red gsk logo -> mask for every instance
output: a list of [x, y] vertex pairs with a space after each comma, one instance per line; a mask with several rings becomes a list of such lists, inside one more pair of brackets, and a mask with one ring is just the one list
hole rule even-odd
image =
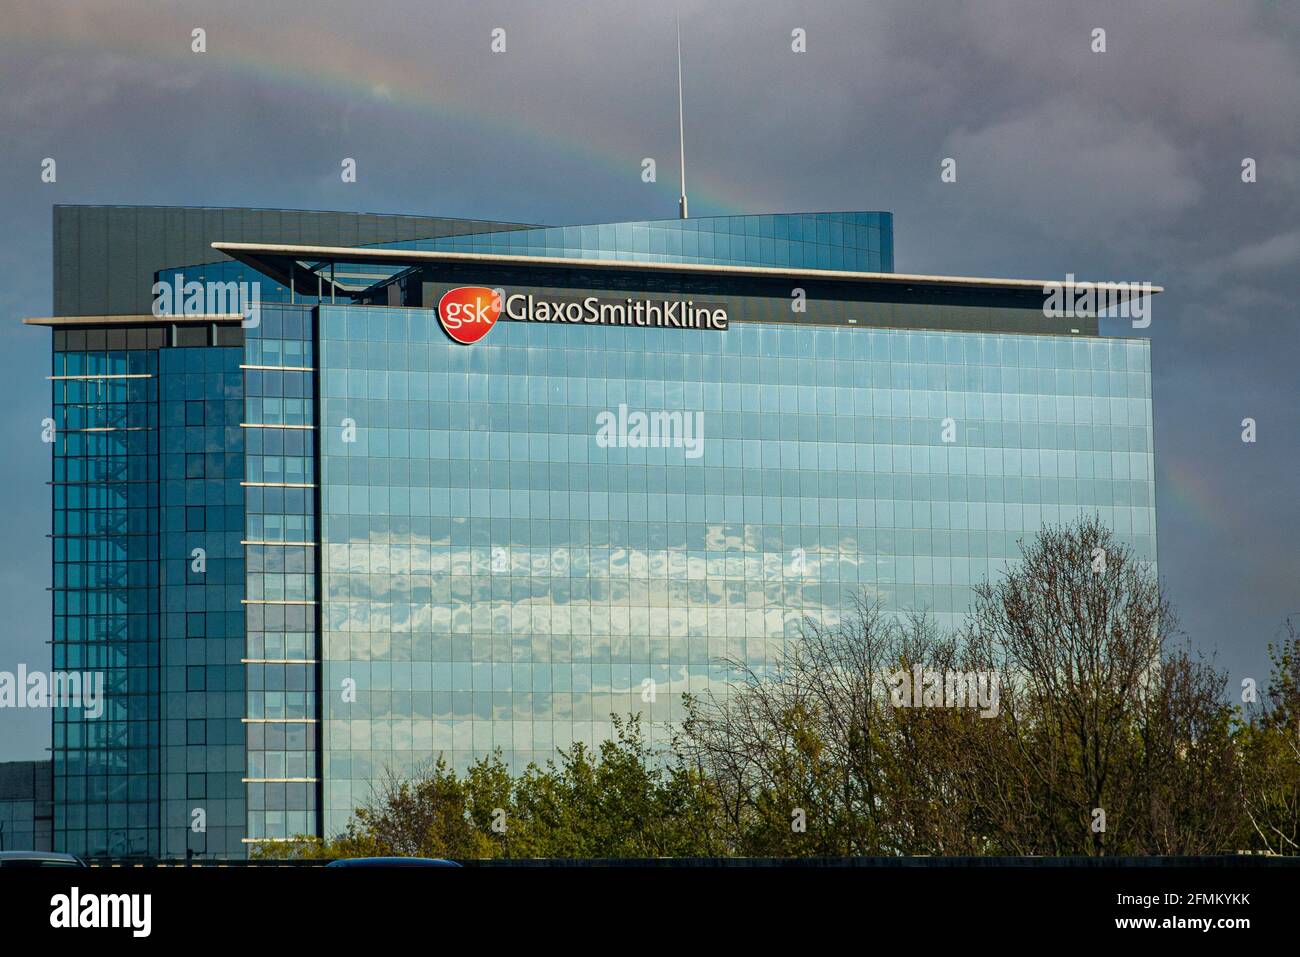
[[490, 330], [502, 311], [502, 300], [498, 292], [486, 287], [457, 287], [443, 294], [438, 303], [438, 315], [443, 328], [452, 339], [463, 344], [471, 344], [479, 340]]

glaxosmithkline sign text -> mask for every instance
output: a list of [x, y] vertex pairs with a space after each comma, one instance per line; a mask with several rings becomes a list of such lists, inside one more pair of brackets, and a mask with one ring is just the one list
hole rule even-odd
[[511, 294], [504, 299], [504, 316], [513, 321], [559, 322], [642, 327], [723, 330], [728, 329], [728, 315], [725, 308], [717, 304], [696, 304], [693, 300], [639, 299], [628, 298], [616, 300], [588, 297], [578, 300], [551, 300], [523, 294]]

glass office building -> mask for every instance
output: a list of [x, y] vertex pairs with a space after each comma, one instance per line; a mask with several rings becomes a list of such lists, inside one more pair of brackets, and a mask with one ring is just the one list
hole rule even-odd
[[[56, 317], [32, 321], [54, 327], [54, 665], [105, 670], [111, 708], [97, 721], [55, 712], [54, 845], [77, 853], [238, 856], [255, 842], [339, 831], [379, 777], [444, 755], [457, 768], [497, 749], [516, 768], [611, 734], [610, 714], [640, 713], [660, 739], [681, 715], [681, 693], [722, 689], [734, 660], [759, 669], [774, 662], [806, 616], [832, 622], [864, 594], [891, 611], [928, 610], [941, 625], [959, 625], [976, 582], [995, 574], [1042, 525], [1096, 512], [1149, 563], [1156, 560], [1149, 343], [1099, 335], [1097, 318], [1045, 319], [1042, 283], [895, 274], [888, 213], [745, 216], [575, 227], [247, 210], [67, 209], [56, 210]], [[443, 294], [466, 286], [563, 303], [691, 300], [726, 312], [726, 328], [500, 319], [472, 346], [453, 341], [439, 318]], [[180, 275], [193, 282], [259, 282], [257, 324], [231, 313], [160, 317], [150, 312], [152, 282]], [[634, 442], [624, 428], [636, 415], [689, 427], [683, 441]], [[109, 251], [130, 223], [133, 249]]]
[[0, 763], [0, 851], [47, 851], [51, 849], [52, 803], [52, 786], [51, 761], [20, 761]]

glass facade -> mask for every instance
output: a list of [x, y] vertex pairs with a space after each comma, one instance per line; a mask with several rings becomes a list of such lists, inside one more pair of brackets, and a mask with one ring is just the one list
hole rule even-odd
[[[1149, 343], [1096, 336], [1095, 318], [1052, 327], [1031, 287], [802, 276], [803, 312], [780, 268], [892, 272], [892, 219], [886, 212], [743, 216], [570, 227], [522, 227], [458, 220], [347, 221], [347, 228], [296, 219], [319, 243], [395, 250], [390, 262], [288, 261], [285, 270], [230, 262], [185, 266], [233, 220], [225, 210], [211, 229], [130, 261], [157, 279], [260, 282], [260, 322], [249, 327], [132, 315], [116, 326], [55, 327], [53, 383], [54, 668], [103, 671], [109, 697], [99, 720], [67, 708], [54, 711], [54, 848], [95, 856], [241, 856], [255, 842], [339, 831], [378, 778], [444, 755], [458, 768], [498, 748], [516, 770], [578, 740], [595, 745], [611, 734], [610, 715], [640, 712], [658, 741], [681, 716], [681, 693], [723, 689], [731, 659], [761, 670], [773, 663], [806, 616], [832, 624], [862, 594], [894, 612], [928, 610], [942, 627], [960, 625], [975, 583], [995, 575], [1041, 525], [1095, 512], [1148, 563], [1156, 561]], [[453, 343], [438, 324], [437, 299], [455, 285], [480, 285], [545, 296], [684, 297], [724, 304], [732, 321], [725, 331], [500, 321], [473, 347]], [[772, 267], [768, 275], [547, 264], [546, 257]], [[634, 414], [691, 428], [691, 440], [643, 445], [601, 430]], [[401, 259], [409, 249], [536, 257], [525, 263]], [[92, 304], [109, 295], [82, 270], [63, 296]], [[254, 240], [278, 220], [260, 210], [236, 238]], [[60, 238], [57, 256], [82, 262], [88, 252]], [[139, 221], [172, 223], [177, 211], [150, 212]]]
[[317, 830], [317, 526], [315, 400], [315, 321], [311, 308], [291, 306], [264, 306], [259, 324], [247, 330], [244, 428], [247, 437], [246, 518], [247, 589], [246, 606], [248, 839], [284, 838]]
[[83, 331], [54, 353], [54, 670], [104, 674], [105, 712], [95, 717], [79, 707], [54, 709], [54, 834], [57, 848], [91, 856], [175, 856], [240, 853], [244, 834], [242, 617], [240, 602], [244, 589], [242, 526], [241, 348], [165, 348], [164, 329], [128, 331]]
[[53, 709], [54, 841], [57, 849], [95, 855], [156, 855], [161, 851], [160, 760], [159, 590], [161, 575], [159, 556], [158, 351], [109, 349], [105, 332], [75, 350], [55, 351], [52, 384], [55, 434], [53, 472], [53, 670], [104, 674], [104, 713], [92, 719], [82, 707]]
[[[737, 324], [725, 333], [502, 323], [472, 349], [452, 344], [426, 310], [322, 306], [320, 353], [325, 823], [334, 833], [377, 776], [443, 753], [458, 767], [498, 747], [517, 768], [578, 740], [596, 745], [611, 733], [609, 713], [641, 712], [661, 737], [681, 709], [680, 693], [720, 689], [731, 676], [721, 659], [769, 666], [806, 615], [831, 623], [864, 591], [890, 611], [929, 609], [941, 625], [956, 625], [969, 604], [971, 586], [1017, 555], [1016, 540], [1048, 523], [1095, 511], [1148, 560], [1154, 560], [1154, 515], [1148, 349], [1142, 341]], [[704, 450], [604, 448], [597, 440], [597, 416], [621, 406], [648, 411], [699, 410], [703, 415]], [[960, 441], [943, 441], [947, 418], [953, 419]], [[334, 692], [355, 681], [355, 703]], [[358, 425], [350, 442], [339, 424]]]
[[699, 263], [878, 272], [893, 271], [893, 215], [886, 212], [837, 212], [831, 213], [742, 215], [576, 226], [533, 228], [383, 244], [389, 248], [400, 248], [572, 258], [596, 258], [668, 263]]
[[52, 820], [53, 810], [51, 761], [20, 761], [0, 763], [0, 851], [52, 850]]
[[243, 350], [234, 346], [159, 349], [159, 548], [161, 571], [160, 713], [163, 856], [178, 857], [192, 854], [227, 856], [240, 853], [245, 819], [243, 724], [243, 632], [244, 556], [242, 547], [244, 446], [241, 428]]

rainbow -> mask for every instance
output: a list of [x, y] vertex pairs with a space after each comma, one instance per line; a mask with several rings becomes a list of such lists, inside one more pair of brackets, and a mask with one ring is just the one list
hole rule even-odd
[[1223, 530], [1232, 514], [1223, 507], [1223, 502], [1231, 500], [1231, 496], [1218, 493], [1212, 488], [1205, 469], [1193, 461], [1181, 458], [1169, 452], [1157, 457], [1158, 512], [1169, 522], [1179, 518], [1193, 522], [1203, 530]]
[[[639, 160], [629, 160], [629, 153], [598, 142], [599, 131], [581, 127], [573, 111], [558, 109], [541, 124], [523, 114], [487, 114], [475, 105], [472, 78], [453, 75], [437, 57], [414, 57], [399, 50], [377, 56], [344, 31], [332, 32], [311, 18], [292, 24], [293, 42], [285, 42], [285, 33], [242, 21], [217, 22], [215, 17], [159, 7], [124, 16], [121, 3], [102, 9], [63, 10], [49, 6], [9, 15], [0, 43], [0, 50], [25, 54], [126, 56], [176, 67], [179, 76], [196, 69], [196, 54], [190, 51], [192, 29], [207, 23], [207, 52], [202, 55], [202, 67], [264, 82], [287, 109], [300, 107], [305, 95], [332, 96], [343, 110], [363, 103], [367, 110], [391, 109], [413, 112], [456, 128], [494, 135], [510, 143], [517, 157], [562, 155], [584, 165], [591, 174], [623, 179], [639, 171]], [[692, 198], [718, 216], [753, 211], [735, 198], [696, 186]], [[665, 218], [671, 218], [676, 207], [677, 177], [670, 175], [649, 186], [665, 197]], [[140, 29], [140, 19], [148, 18], [148, 29]], [[693, 185], [700, 183], [700, 174], [693, 175]]]

